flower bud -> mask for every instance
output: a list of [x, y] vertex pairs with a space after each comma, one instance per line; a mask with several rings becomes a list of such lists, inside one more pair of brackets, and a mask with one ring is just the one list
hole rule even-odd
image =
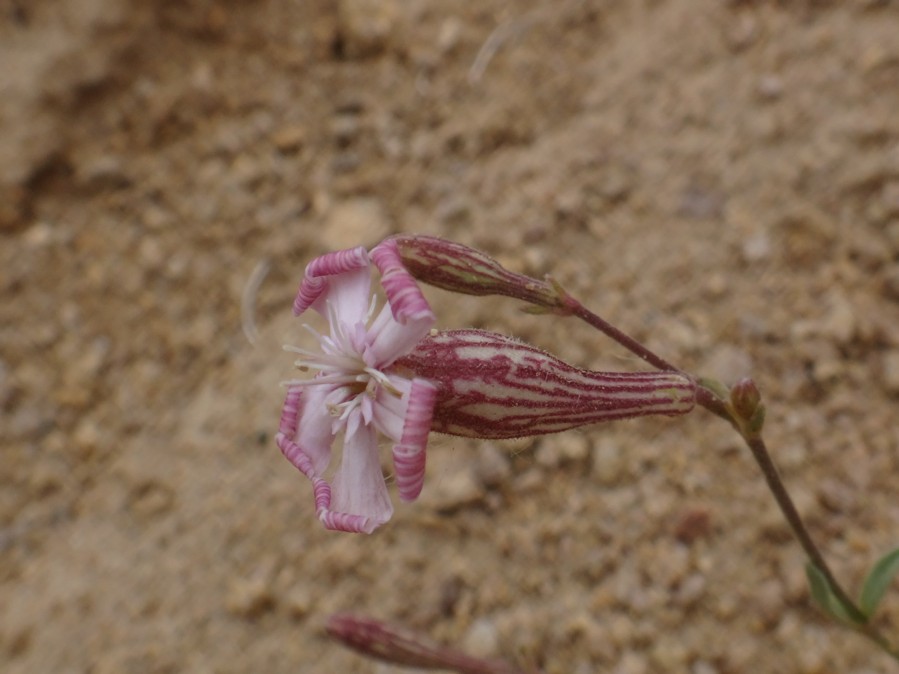
[[756, 385], [752, 379], [748, 378], [743, 378], [732, 387], [730, 391], [730, 402], [733, 409], [739, 418], [748, 421], [754, 416], [761, 402], [761, 395]]
[[422, 235], [397, 235], [385, 241], [382, 245], [394, 243], [405, 267], [417, 280], [449, 291], [477, 296], [498, 295], [513, 297], [549, 310], [567, 312], [564, 292], [555, 284], [512, 272], [506, 269], [498, 262], [484, 253], [464, 245], [435, 237]]
[[422, 669], [439, 669], [452, 670], [465, 674], [524, 674], [522, 670], [502, 661], [474, 657], [456, 649], [439, 644], [425, 636], [404, 628], [369, 618], [350, 614], [334, 614], [327, 620], [326, 629], [329, 636], [343, 645], [371, 658], [394, 664]]

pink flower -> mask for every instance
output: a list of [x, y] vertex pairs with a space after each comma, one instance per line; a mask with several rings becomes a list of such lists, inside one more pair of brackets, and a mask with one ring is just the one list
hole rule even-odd
[[[323, 255], [309, 264], [293, 307], [296, 316], [311, 308], [327, 319], [330, 333], [324, 336], [309, 328], [321, 346], [320, 354], [295, 347], [284, 347], [299, 356], [296, 365], [301, 371], [316, 370], [315, 378], [290, 380], [276, 441], [283, 454], [312, 481], [318, 517], [328, 529], [369, 533], [391, 517], [393, 509], [379, 463], [378, 433], [394, 441], [393, 456], [400, 498], [407, 501], [417, 498], [423, 485], [426, 446], [437, 389], [425, 379], [400, 372], [394, 365], [399, 358], [408, 354], [428, 332], [436, 319], [417, 285], [399, 261], [394, 243], [387, 241], [368, 253], [363, 247]], [[372, 262], [379, 271], [388, 302], [377, 314], [370, 286]], [[332, 444], [340, 433], [344, 434], [342, 459], [330, 485], [323, 476], [330, 464]]]
[[[399, 495], [405, 501], [417, 499], [423, 485], [428, 432], [433, 431], [466, 437], [507, 438], [548, 434], [598, 422], [657, 414], [670, 416], [688, 413], [695, 405], [696, 381], [680, 372], [596, 372], [576, 368], [535, 347], [502, 335], [478, 330], [433, 331], [434, 316], [409, 269], [461, 292], [499, 291], [555, 310], [554, 289], [502, 271], [483, 254], [430, 237], [410, 238], [417, 247], [400, 246], [402, 239], [387, 239], [370, 252], [360, 247], [321, 256], [308, 265], [293, 307], [297, 316], [312, 308], [328, 320], [329, 334], [322, 335], [307, 327], [319, 341], [320, 352], [285, 346], [299, 357], [295, 364], [302, 371], [317, 371], [313, 378], [290, 380], [276, 441], [283, 454], [312, 481], [317, 515], [328, 529], [369, 533], [389, 519], [394, 512], [380, 466], [377, 436], [384, 435], [393, 441], [393, 458]], [[378, 312], [371, 292], [371, 265], [379, 270], [388, 303]], [[343, 436], [343, 454], [331, 484], [323, 477], [331, 462], [331, 448], [339, 434]], [[431, 275], [419, 260], [435, 263], [437, 271]], [[410, 250], [419, 255], [418, 261], [401, 257]]]

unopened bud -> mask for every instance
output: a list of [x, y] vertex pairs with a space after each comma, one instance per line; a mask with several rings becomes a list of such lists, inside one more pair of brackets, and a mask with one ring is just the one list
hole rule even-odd
[[732, 387], [730, 391], [730, 400], [732, 408], [739, 418], [748, 421], [755, 415], [761, 401], [761, 395], [756, 385], [752, 379], [748, 378], [743, 378]]
[[367, 618], [346, 614], [330, 616], [326, 626], [327, 634], [342, 644], [360, 653], [385, 662], [424, 669], [439, 669], [452, 670], [465, 674], [524, 674], [521, 670], [505, 662], [474, 657], [457, 650], [437, 644], [428, 638], [403, 628]]
[[480, 296], [491, 295], [502, 295], [525, 301], [551, 311], [568, 313], [564, 291], [556, 284], [509, 271], [497, 261], [479, 250], [437, 237], [421, 235], [397, 235], [384, 242], [394, 242], [406, 269], [418, 280], [427, 284], [457, 293]]

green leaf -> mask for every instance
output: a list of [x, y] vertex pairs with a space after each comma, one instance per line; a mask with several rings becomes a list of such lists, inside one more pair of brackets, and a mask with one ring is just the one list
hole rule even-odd
[[841, 602], [833, 592], [825, 575], [813, 563], [809, 562], [805, 566], [812, 598], [827, 614], [839, 621], [854, 628], [862, 626], [864, 623], [853, 619]]
[[891, 584], [893, 579], [899, 571], [899, 549], [898, 547], [881, 558], [873, 567], [864, 582], [860, 596], [859, 603], [861, 609], [866, 616], [870, 618], [874, 613], [885, 592]]

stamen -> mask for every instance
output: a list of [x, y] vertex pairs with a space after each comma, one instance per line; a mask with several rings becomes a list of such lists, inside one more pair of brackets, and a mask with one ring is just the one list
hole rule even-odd
[[402, 394], [390, 381], [387, 375], [377, 369], [366, 367], [364, 371], [366, 372], [369, 377], [383, 387], [390, 393], [398, 397], [402, 397]]
[[299, 379], [287, 380], [281, 383], [281, 385], [292, 386], [330, 385], [352, 384], [359, 383], [359, 376], [355, 374], [335, 374], [305, 379]]
[[375, 311], [377, 304], [377, 295], [373, 294], [371, 300], [364, 323], [368, 326]]

